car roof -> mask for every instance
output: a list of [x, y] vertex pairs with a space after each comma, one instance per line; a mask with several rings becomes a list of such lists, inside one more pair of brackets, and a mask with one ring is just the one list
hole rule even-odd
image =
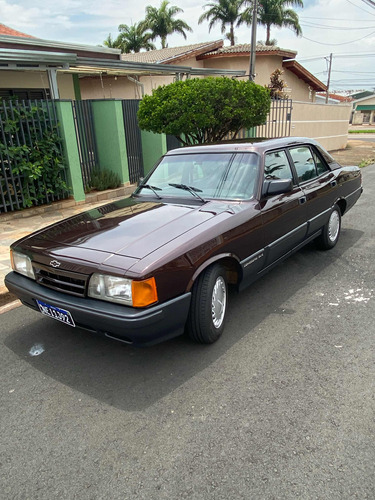
[[208, 144], [185, 147], [171, 150], [166, 153], [166, 155], [178, 155], [204, 153], [256, 152], [260, 154], [271, 149], [293, 146], [303, 144], [312, 144], [318, 146], [323, 149], [319, 143], [313, 139], [302, 137], [285, 137], [287, 138], [282, 138], [259, 141], [255, 139], [252, 143], [250, 138], [247, 142], [232, 142], [217, 144]]

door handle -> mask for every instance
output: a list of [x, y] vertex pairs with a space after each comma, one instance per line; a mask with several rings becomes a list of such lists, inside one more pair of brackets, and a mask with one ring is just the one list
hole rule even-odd
[[337, 180], [332, 180], [331, 182], [330, 180], [330, 184], [333, 188], [334, 187], [337, 185]]
[[299, 204], [301, 205], [305, 203], [306, 203], [307, 199], [306, 196], [302, 196], [304, 197], [299, 198]]

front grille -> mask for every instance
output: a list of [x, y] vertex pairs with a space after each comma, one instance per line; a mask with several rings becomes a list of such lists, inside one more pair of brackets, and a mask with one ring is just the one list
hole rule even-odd
[[39, 265], [33, 262], [33, 266], [36, 282], [42, 285], [55, 290], [84, 298], [85, 295], [88, 276], [83, 274], [62, 270], [57, 270], [51, 267]]

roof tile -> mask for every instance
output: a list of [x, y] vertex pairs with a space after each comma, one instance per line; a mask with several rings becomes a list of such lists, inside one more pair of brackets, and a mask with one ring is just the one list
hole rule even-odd
[[[251, 48], [251, 44], [236, 44], [238, 45], [228, 46], [222, 47], [217, 50], [212, 51], [205, 53], [203, 57], [208, 57], [217, 55], [250, 53]], [[257, 45], [256, 48], [256, 53], [270, 53], [268, 52], [276, 53], [282, 55], [287, 55], [291, 57], [295, 57], [298, 53], [289, 49], [283, 49], [277, 46]]]
[[177, 47], [168, 48], [143, 52], [126, 54], [121, 54], [121, 59], [127, 61], [151, 63], [166, 63], [185, 58], [190, 56], [193, 57], [202, 53], [216, 49], [221, 47], [223, 43], [222, 39], [217, 41], [200, 43]]
[[5, 25], [0, 23], [0, 35], [4, 35], [11, 36], [27, 38], [34, 38], [33, 36], [26, 34], [9, 27]]

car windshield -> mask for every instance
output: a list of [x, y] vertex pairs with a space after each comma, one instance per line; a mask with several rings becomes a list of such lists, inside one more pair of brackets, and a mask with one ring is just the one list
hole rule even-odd
[[[208, 199], [214, 198], [223, 199], [248, 199], [253, 196], [258, 172], [258, 156], [253, 153], [242, 153], [238, 154], [228, 153], [201, 153], [197, 154], [182, 154], [165, 156], [151, 175], [144, 181], [147, 187], [152, 187], [160, 197], [172, 196]], [[141, 185], [138, 192], [143, 188]], [[148, 189], [147, 194], [150, 194]]]

